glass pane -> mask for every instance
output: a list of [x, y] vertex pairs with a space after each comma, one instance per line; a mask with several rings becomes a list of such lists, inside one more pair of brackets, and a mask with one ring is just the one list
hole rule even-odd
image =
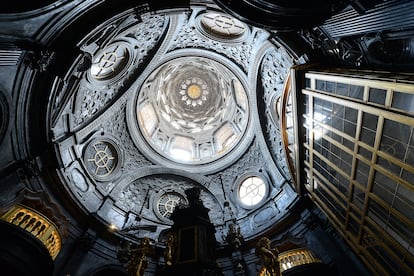
[[412, 127], [390, 120], [386, 119], [384, 123], [384, 128], [383, 137], [381, 141], [381, 145], [380, 149], [390, 155], [401, 160], [401, 161], [405, 161], [405, 157], [409, 157], [413, 154], [409, 153], [408, 156], [406, 152], [410, 136], [412, 131]]
[[376, 103], [381, 105], [385, 105], [386, 95], [386, 90], [374, 88], [371, 88], [369, 92], [369, 102]]
[[370, 171], [370, 167], [365, 163], [363, 161], [357, 160], [357, 166], [356, 181], [360, 184], [365, 187], [367, 186], [369, 171]]
[[340, 117], [339, 118], [343, 119], [344, 113], [346, 108], [342, 105], [337, 104], [333, 103], [333, 110], [332, 115], [336, 117]]
[[358, 153], [364, 157], [368, 160], [371, 160], [372, 156], [372, 152], [362, 147], [359, 147], [358, 152]]
[[406, 188], [403, 185], [399, 184], [398, 187], [396, 194], [396, 198], [393, 207], [397, 210], [402, 214], [409, 218], [410, 220], [414, 221], [414, 192]]
[[399, 219], [392, 215], [391, 215], [389, 220], [389, 224], [393, 231], [399, 235], [404, 242], [409, 242], [413, 235], [413, 233], [414, 229], [409, 229], [411, 228], [400, 221]]
[[356, 187], [355, 186], [354, 191], [352, 201], [359, 210], [362, 211], [363, 209], [365, 194], [365, 193]]
[[379, 197], [389, 205], [391, 206], [394, 198], [394, 195], [396, 191], [397, 184], [393, 181], [384, 175], [377, 171], [376, 171], [375, 175], [373, 188], [372, 192]]
[[347, 84], [339, 83], [337, 83], [337, 87], [336, 94], [343, 96], [349, 97], [349, 93], [348, 89], [349, 89]]
[[374, 146], [375, 138], [375, 132], [362, 127], [360, 140], [371, 146]]
[[382, 228], [385, 228], [385, 223], [387, 218], [389, 214], [389, 211], [385, 209], [380, 205], [371, 199], [369, 205], [368, 217], [369, 217], [378, 225]]
[[319, 188], [315, 190], [315, 192], [317, 195], [328, 207], [335, 215], [339, 220], [345, 220], [345, 210], [341, 208], [341, 206], [340, 205], [336, 203], [335, 199], [334, 199], [325, 191], [321, 188]]
[[310, 89], [311, 87], [310, 82], [311, 84], [311, 80], [309, 78], [305, 78], [305, 87], [306, 89]]
[[257, 204], [265, 197], [267, 188], [265, 183], [263, 179], [255, 176], [256, 177], [249, 177], [242, 182], [239, 187], [239, 198], [241, 202], [249, 206], [252, 206]]
[[376, 133], [378, 116], [367, 113], [364, 113], [363, 117], [361, 135], [360, 140], [371, 146], [373, 146], [375, 141], [375, 137]]
[[343, 150], [341, 150], [340, 155], [340, 156], [343, 161], [344, 162], [345, 162], [350, 166], [351, 166], [353, 157], [352, 156], [352, 155], [348, 153]]
[[[403, 179], [409, 183], [414, 184], [414, 174], [404, 169], [402, 173], [402, 179]], [[414, 164], [414, 163], [408, 163], [410, 164]]]
[[350, 89], [350, 97], [361, 100], [363, 99], [364, 87], [360, 86], [353, 85], [349, 85]]
[[338, 174], [336, 178], [337, 184], [338, 189], [345, 195], [348, 196], [349, 192], [349, 180], [344, 177], [343, 175], [339, 174]]
[[341, 143], [343, 138], [339, 135], [331, 131], [327, 131], [327, 133], [326, 134], [334, 140]]
[[351, 122], [355, 122], [357, 121], [358, 111], [358, 110], [352, 108], [346, 107], [345, 108], [345, 116], [346, 120], [350, 121]]
[[342, 144], [348, 148], [349, 149], [353, 150], [354, 148], [354, 143], [344, 138], [342, 142]]
[[360, 223], [355, 220], [350, 216], [349, 219], [348, 229], [353, 236], [356, 237], [357, 237], [359, 229], [359, 227]]
[[409, 138], [412, 127], [392, 120], [385, 119], [384, 124], [384, 135], [385, 135], [392, 139], [399, 141], [404, 144], [408, 143]]
[[369, 130], [376, 131], [377, 127], [378, 116], [368, 113], [364, 113], [363, 116], [362, 126], [367, 129]]
[[325, 81], [316, 79], [316, 88], [317, 90], [326, 91], [326, 83]]
[[402, 161], [404, 161], [406, 149], [406, 145], [396, 140], [392, 139], [387, 136], [383, 136], [381, 142], [380, 150], [390, 155], [391, 156], [401, 160]]
[[395, 91], [394, 90], [393, 96], [392, 107], [398, 109], [400, 109], [406, 111], [410, 113], [414, 113], [414, 95], [412, 94], [403, 93]]
[[326, 91], [325, 89], [326, 92], [335, 93], [336, 89], [336, 84], [337, 83], [333, 82], [326, 81], [326, 89], [325, 87]]
[[383, 158], [379, 157], [377, 161], [377, 165], [378, 164], [387, 170], [393, 173], [394, 175], [399, 176], [401, 171], [401, 168], [397, 165], [388, 160], [387, 160]]
[[352, 137], [355, 137], [356, 131], [356, 124], [349, 122], [345, 121], [344, 123], [344, 127], [343, 132], [347, 134]]
[[304, 95], [304, 100], [305, 110], [305, 114], [309, 114], [309, 97], [308, 95]]

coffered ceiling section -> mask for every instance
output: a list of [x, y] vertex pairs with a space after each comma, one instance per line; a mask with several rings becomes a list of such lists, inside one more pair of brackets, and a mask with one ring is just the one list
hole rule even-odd
[[170, 60], [161, 64], [146, 80], [137, 94], [136, 112], [139, 129], [145, 139], [157, 153], [175, 162], [189, 164], [200, 164], [213, 161], [229, 153], [241, 140], [246, 130], [249, 119], [249, 109], [246, 91], [239, 78], [235, 74], [222, 64], [209, 58], [193, 56], [187, 56]]

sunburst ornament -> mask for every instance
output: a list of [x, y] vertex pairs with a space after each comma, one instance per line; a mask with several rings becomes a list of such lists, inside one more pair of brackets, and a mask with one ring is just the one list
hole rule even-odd
[[208, 89], [208, 85], [200, 78], [196, 77], [191, 77], [193, 78], [188, 78], [181, 83], [180, 88], [179, 94], [182, 96], [181, 99], [188, 106], [201, 106], [207, 99], [209, 93]]

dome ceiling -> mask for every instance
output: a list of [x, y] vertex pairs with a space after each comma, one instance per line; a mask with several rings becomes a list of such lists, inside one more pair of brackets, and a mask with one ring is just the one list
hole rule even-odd
[[[155, 230], [139, 232], [138, 236], [147, 236], [155, 240], [171, 225], [170, 216], [176, 205], [188, 203], [184, 191], [189, 188], [200, 187], [203, 204], [210, 209], [209, 216], [216, 228], [218, 241], [223, 243], [229, 222], [236, 221], [245, 237], [251, 238], [275, 225], [287, 212], [287, 208], [298, 198], [291, 186], [281, 145], [279, 125], [275, 104], [282, 91], [285, 78], [293, 59], [277, 42], [269, 40], [270, 34], [262, 29], [249, 26], [216, 9], [195, 6], [186, 12], [161, 12], [136, 16], [133, 10], [126, 11], [103, 23], [78, 43], [82, 53], [75, 61], [63, 80], [56, 80], [52, 92], [53, 100], [49, 106], [51, 127], [56, 153], [61, 162], [58, 172], [68, 194], [85, 212], [94, 213], [105, 223], [114, 225], [120, 232], [146, 225], [155, 226]], [[82, 65], [89, 58], [92, 65], [85, 69]]]
[[147, 141], [158, 153], [175, 162], [193, 164], [205, 163], [213, 161], [221, 157], [234, 148], [243, 136], [246, 129], [249, 117], [249, 110], [246, 92], [238, 77], [222, 64], [211, 59], [193, 56], [177, 58], [164, 63], [146, 79], [137, 96], [137, 103], [136, 110], [138, 119], [139, 129]]

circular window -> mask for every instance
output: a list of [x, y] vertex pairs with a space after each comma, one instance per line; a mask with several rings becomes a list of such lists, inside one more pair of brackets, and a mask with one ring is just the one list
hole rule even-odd
[[86, 167], [90, 174], [99, 180], [106, 180], [118, 167], [120, 157], [120, 153], [118, 148], [112, 141], [108, 140], [95, 140], [89, 143], [84, 152], [84, 162]]
[[241, 203], [247, 206], [252, 206], [256, 205], [262, 201], [265, 197], [267, 192], [267, 186], [265, 182], [261, 177], [256, 176], [252, 176], [243, 180], [240, 184], [238, 190], [238, 196]]
[[90, 72], [93, 78], [97, 80], [106, 80], [111, 78], [118, 74], [124, 68], [127, 63], [129, 59], [129, 54], [127, 46], [119, 43], [115, 43], [110, 45], [98, 53], [94, 58], [93, 63], [91, 67]]
[[177, 206], [181, 204], [187, 204], [187, 202], [186, 198], [182, 195], [178, 193], [174, 192], [169, 192], [160, 196], [160, 197], [157, 202], [157, 210], [160, 215], [164, 218], [169, 219], [175, 208]]

